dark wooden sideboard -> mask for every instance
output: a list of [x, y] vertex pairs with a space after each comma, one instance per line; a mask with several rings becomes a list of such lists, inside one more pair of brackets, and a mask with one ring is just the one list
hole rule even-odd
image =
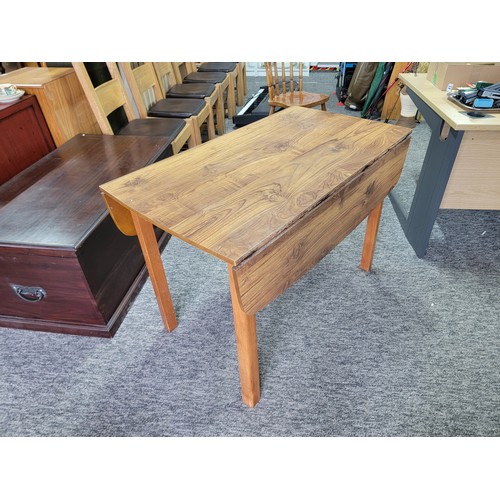
[[0, 185], [4, 183], [56, 148], [36, 97], [32, 95], [24, 95], [19, 101], [9, 104], [0, 104]]
[[[143, 256], [136, 238], [127, 237], [118, 230], [113, 222], [99, 191], [99, 185], [157, 161], [170, 152], [167, 139], [160, 137], [89, 135], [76, 136], [0, 186], [0, 326], [15, 328], [108, 337], [115, 333], [128, 308], [147, 276]], [[168, 240], [168, 235], [158, 230], [156, 234], [161, 248]]]

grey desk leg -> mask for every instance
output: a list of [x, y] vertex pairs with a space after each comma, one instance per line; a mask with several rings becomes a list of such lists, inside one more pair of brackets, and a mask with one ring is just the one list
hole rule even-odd
[[417, 257], [423, 257], [426, 252], [432, 230], [446, 187], [464, 132], [450, 129], [445, 138], [441, 137], [446, 122], [438, 115], [412, 91], [408, 88], [408, 93], [430, 127], [432, 132], [426, 154], [419, 177], [409, 213], [406, 215], [396, 193], [392, 191], [389, 196], [406, 236], [416, 253]]

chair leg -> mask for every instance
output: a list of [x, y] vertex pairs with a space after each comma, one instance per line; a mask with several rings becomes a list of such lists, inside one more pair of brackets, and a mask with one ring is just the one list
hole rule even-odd
[[197, 120], [196, 117], [190, 117], [190, 118], [186, 120], [191, 124], [191, 136], [188, 141], [188, 147], [191, 148], [201, 144], [202, 142], [200, 129], [200, 125], [199, 125]]
[[195, 145], [193, 137], [193, 129], [192, 125], [189, 120], [189, 119], [185, 120], [186, 125], [178, 135], [171, 143], [172, 149], [174, 155], [180, 153], [182, 149], [186, 144], [190, 147], [192, 147]]
[[216, 86], [218, 96], [216, 104], [216, 109], [217, 131], [218, 135], [223, 135], [225, 132], [225, 116], [224, 99], [222, 87], [219, 83]]
[[206, 97], [205, 99], [211, 108], [212, 110], [212, 115], [214, 118], [214, 126], [216, 129], [217, 135], [223, 135], [225, 131], [224, 112], [222, 100], [220, 100], [219, 93], [220, 92], [216, 91], [216, 97], [214, 98]]
[[247, 93], [248, 92], [246, 75], [246, 64], [245, 62], [241, 62], [237, 64], [239, 64], [241, 71], [243, 86], [243, 95], [245, 96]]
[[327, 111], [326, 104], [327, 103], [322, 103], [321, 106], [321, 110], [323, 111]]
[[231, 119], [235, 116], [236, 112], [235, 90], [235, 85], [233, 75], [229, 72], [229, 81], [227, 91], [227, 102], [228, 118]]
[[243, 105], [245, 92], [244, 91], [244, 85], [243, 78], [242, 69], [239, 63], [237, 63], [236, 87], [236, 93], [237, 103], [238, 107]]
[[212, 105], [208, 105], [209, 111], [208, 120], [207, 118], [208, 137], [210, 141], [216, 137], [215, 130], [214, 117], [213, 110], [211, 106]]

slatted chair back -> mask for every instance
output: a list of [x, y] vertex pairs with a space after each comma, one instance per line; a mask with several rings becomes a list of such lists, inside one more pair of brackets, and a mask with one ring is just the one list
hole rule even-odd
[[[294, 91], [303, 92], [303, 63], [299, 62], [298, 65], [298, 87], [296, 90], [294, 79], [297, 72], [294, 72], [294, 63], [292, 62], [287, 63], [283, 62], [265, 62], [266, 77], [269, 90], [269, 96], [272, 100], [276, 96], [281, 94], [286, 95], [288, 92], [293, 93]], [[286, 82], [290, 82], [288, 88]]]
[[175, 75], [176, 83], [182, 83], [185, 76], [192, 72], [196, 71], [196, 68], [194, 64], [189, 62], [172, 62], [172, 67]]
[[120, 63], [125, 78], [128, 84], [139, 113], [141, 118], [147, 118], [149, 109], [164, 97], [161, 86], [154, 69], [153, 63], [149, 62], [134, 63], [126, 62]]
[[93, 111], [102, 133], [112, 136], [115, 132], [109, 119], [109, 115], [121, 107], [124, 109], [128, 122], [137, 119], [134, 110], [123, 83], [117, 64], [113, 62], [107, 62], [106, 65], [109, 71], [111, 79], [95, 87], [94, 87], [84, 62], [73, 62], [72, 64], [91, 108]]
[[285, 108], [297, 106], [310, 108], [320, 106], [323, 111], [327, 111], [326, 104], [329, 99], [329, 94], [322, 94], [303, 91], [303, 63], [298, 63], [298, 88], [296, 88], [294, 78], [294, 63], [288, 63], [264, 62], [268, 86], [269, 96], [268, 102], [270, 109], [269, 115], [274, 113], [277, 108]]
[[154, 62], [153, 66], [164, 97], [168, 90], [176, 84], [180, 83], [177, 79], [174, 72], [173, 64], [170, 62]]

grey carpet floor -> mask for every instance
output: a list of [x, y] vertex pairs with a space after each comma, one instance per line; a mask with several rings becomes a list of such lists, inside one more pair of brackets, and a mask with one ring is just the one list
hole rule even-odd
[[[500, 436], [500, 243], [499, 212], [480, 211], [440, 211], [426, 257], [418, 259], [406, 239], [389, 200], [385, 200], [372, 273], [366, 274], [358, 268], [364, 228], [364, 222], [299, 282], [257, 315], [262, 399], [254, 409], [247, 408], [241, 400], [226, 264], [173, 238], [162, 253], [179, 322], [178, 328], [168, 335], [164, 330], [149, 279], [113, 339], [101, 339], [0, 328], [0, 436]], [[417, 124], [399, 187], [410, 198], [429, 136], [427, 124]], [[309, 89], [335, 93], [335, 82], [333, 73], [311, 73], [306, 82]], [[328, 111], [356, 114], [337, 106], [333, 94]], [[263, 80], [249, 76], [249, 97]]]

